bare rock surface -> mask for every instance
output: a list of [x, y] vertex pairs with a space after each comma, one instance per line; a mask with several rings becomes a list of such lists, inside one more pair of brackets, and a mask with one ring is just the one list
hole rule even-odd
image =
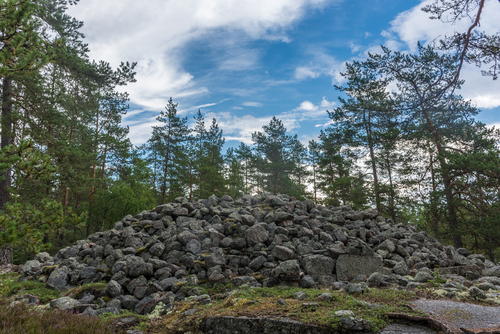
[[493, 332], [497, 333], [500, 326], [500, 307], [478, 305], [469, 303], [460, 302], [456, 302], [448, 300], [433, 300], [421, 299], [412, 303], [415, 307], [427, 313], [433, 318], [444, 324], [453, 331], [459, 333], [466, 332], [488, 333]]
[[380, 333], [381, 334], [437, 334], [438, 332], [434, 330], [424, 326], [418, 325], [411, 325], [396, 323], [392, 323], [384, 328]]

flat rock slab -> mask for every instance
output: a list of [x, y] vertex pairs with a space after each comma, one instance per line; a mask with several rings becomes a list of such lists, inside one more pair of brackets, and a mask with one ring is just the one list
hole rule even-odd
[[500, 307], [488, 306], [483, 306], [474, 304], [444, 300], [435, 300], [420, 299], [412, 303], [417, 308], [428, 314], [433, 318], [448, 326], [453, 331], [459, 333], [465, 332], [486, 333], [500, 333]]
[[355, 255], [343, 254], [339, 256], [339, 257], [336, 263], [336, 271], [337, 277], [339, 281], [351, 281], [359, 275], [364, 275], [369, 276], [375, 272], [382, 272], [383, 266], [381, 259], [379, 257], [371, 256], [361, 256]]
[[424, 326], [416, 325], [409, 325], [396, 323], [392, 323], [385, 327], [380, 333], [381, 334], [437, 334], [438, 332], [434, 330]]
[[[251, 318], [243, 317], [215, 316], [206, 318], [202, 327], [203, 333], [210, 334], [247, 334], [251, 333], [266, 334], [320, 334], [339, 334], [339, 332], [331, 330], [331, 328], [324, 328], [306, 324], [286, 318], [277, 319], [263, 318]], [[363, 332], [357, 332], [361, 334]]]

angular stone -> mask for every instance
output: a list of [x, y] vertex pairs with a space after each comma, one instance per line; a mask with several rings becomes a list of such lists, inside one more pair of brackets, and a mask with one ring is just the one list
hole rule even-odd
[[205, 257], [205, 260], [206, 268], [209, 269], [218, 265], [223, 266], [225, 266], [226, 262], [226, 258], [224, 253], [222, 249], [219, 248], [212, 254]]
[[68, 283], [68, 269], [65, 267], [58, 267], [51, 273], [47, 281], [46, 286], [46, 287], [50, 289], [54, 289], [60, 291], [64, 290]]
[[150, 253], [155, 256], [161, 256], [165, 249], [165, 246], [160, 242], [158, 242], [149, 248], [149, 253]]
[[324, 275], [329, 275], [333, 274], [333, 271], [335, 267], [335, 260], [329, 257], [322, 255], [312, 255], [304, 258], [304, 268], [307, 274], [314, 277]]
[[60, 297], [62, 298], [55, 299], [50, 302], [50, 307], [54, 309], [63, 310], [68, 310], [72, 309], [76, 306], [77, 302], [78, 301], [74, 299], [69, 297]]
[[408, 275], [410, 272], [410, 271], [405, 261], [400, 261], [393, 267], [393, 271], [394, 273], [399, 275], [404, 276]]
[[363, 275], [369, 276], [375, 272], [382, 272], [383, 270], [382, 260], [378, 257], [374, 256], [364, 256], [345, 254], [341, 254], [336, 263], [336, 271], [337, 277], [339, 281], [349, 281], [362, 274]]
[[284, 261], [290, 260], [295, 258], [295, 254], [292, 250], [287, 247], [278, 245], [279, 246], [275, 246], [271, 252], [272, 255], [278, 259]]
[[260, 255], [260, 256], [252, 260], [248, 266], [248, 267], [254, 271], [257, 271], [267, 260], [265, 256]]
[[489, 276], [500, 277], [500, 266], [493, 266], [495, 267], [485, 269], [483, 272], [484, 277], [485, 276]]
[[253, 226], [256, 222], [257, 221], [255, 217], [251, 215], [241, 215], [241, 220], [243, 225], [249, 226]]
[[26, 275], [30, 275], [30, 276], [40, 272], [41, 266], [40, 262], [37, 260], [30, 260], [32, 261], [27, 261], [23, 267], [22, 268], [22, 272]]
[[199, 254], [201, 252], [202, 246], [201, 248], [201, 243], [197, 240], [195, 239], [193, 239], [189, 241], [186, 246], [186, 251], [188, 251], [195, 255]]
[[192, 233], [188, 231], [182, 231], [177, 237], [178, 241], [183, 245], [185, 246], [192, 240], [197, 240], [198, 242], [200, 241], [198, 237]]
[[245, 233], [246, 237], [247, 244], [251, 247], [255, 246], [256, 244], [263, 243], [268, 240], [269, 236], [268, 232], [262, 225], [258, 224], [251, 227], [247, 229]]
[[122, 294], [123, 292], [121, 285], [117, 282], [113, 280], [112, 280], [107, 283], [105, 290], [112, 298], [114, 298]]
[[297, 260], [288, 260], [280, 263], [279, 267], [284, 274], [288, 276], [297, 276], [299, 275], [301, 271], [299, 263]]

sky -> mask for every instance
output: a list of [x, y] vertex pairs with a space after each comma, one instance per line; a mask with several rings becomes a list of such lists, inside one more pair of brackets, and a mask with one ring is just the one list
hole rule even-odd
[[[224, 132], [227, 147], [238, 146], [240, 141], [251, 144], [251, 134], [262, 129], [274, 115], [283, 121], [290, 135], [296, 134], [304, 144], [318, 137], [320, 131], [328, 126], [329, 119], [326, 111], [338, 107], [341, 94], [332, 86], [343, 84], [342, 72], [346, 62], [366, 59], [368, 52], [375, 53], [384, 45], [396, 51], [415, 52], [418, 42], [429, 43], [455, 31], [465, 31], [470, 23], [469, 18], [452, 25], [431, 19], [419, 8], [432, 0], [211, 0], [83, 0], [68, 9], [69, 14], [84, 22], [83, 32], [89, 45], [91, 59], [108, 61], [115, 68], [123, 61], [137, 62], [137, 82], [124, 87], [130, 96], [130, 108], [122, 123], [130, 128], [129, 138], [136, 145], [144, 143], [151, 136], [151, 127], [159, 123], [155, 120], [171, 96], [178, 105], [179, 115], [192, 121], [199, 108], [203, 114], [208, 126], [215, 117]], [[487, 124], [500, 126], [500, 81], [481, 76], [480, 69], [468, 64], [461, 73], [465, 83], [460, 93], [482, 110], [477, 119]], [[481, 22], [481, 29], [491, 33], [499, 30], [500, 5], [499, 1], [487, 0]]]

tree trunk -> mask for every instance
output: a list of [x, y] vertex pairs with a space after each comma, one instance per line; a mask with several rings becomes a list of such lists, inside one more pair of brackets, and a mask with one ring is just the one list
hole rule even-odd
[[[2, 96], [2, 111], [1, 134], [1, 149], [12, 144], [13, 133], [12, 132], [12, 81], [9, 77], [4, 77], [3, 81]], [[10, 194], [7, 188], [11, 187], [11, 168], [10, 168], [2, 174], [4, 179], [0, 182], [0, 210], [4, 208], [5, 204], [10, 200]]]
[[363, 117], [365, 125], [365, 130], [366, 130], [369, 148], [374, 184], [374, 189], [376, 204], [376, 208], [379, 213], [382, 212], [380, 196], [378, 177], [376, 165], [374, 149], [373, 144], [371, 126], [370, 128], [371, 120], [371, 115], [369, 112], [369, 118], [367, 122], [366, 118], [364, 113]]
[[0, 250], [0, 266], [6, 265], [11, 263], [12, 259], [12, 250], [8, 247], [2, 247]]
[[423, 110], [424, 117], [429, 127], [430, 132], [434, 138], [434, 142], [437, 151], [439, 164], [440, 164], [447, 205], [448, 216], [450, 229], [452, 233], [453, 242], [455, 248], [462, 248], [463, 246], [462, 238], [459, 234], [459, 225], [458, 220], [457, 213], [454, 201], [454, 196], [451, 184], [452, 179], [448, 172], [448, 167], [446, 163], [445, 157], [445, 153], [441, 143], [441, 136], [438, 130], [434, 125], [428, 114], [426, 110]]

